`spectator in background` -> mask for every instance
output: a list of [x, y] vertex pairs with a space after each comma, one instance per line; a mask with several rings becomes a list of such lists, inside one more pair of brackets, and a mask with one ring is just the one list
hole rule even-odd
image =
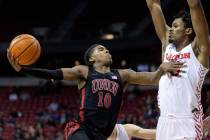
[[18, 100], [18, 96], [16, 92], [13, 92], [9, 94], [9, 101], [14, 102]]
[[56, 112], [59, 108], [59, 103], [58, 103], [54, 101], [55, 102], [50, 103], [48, 107], [49, 112], [50, 111], [52, 111]]

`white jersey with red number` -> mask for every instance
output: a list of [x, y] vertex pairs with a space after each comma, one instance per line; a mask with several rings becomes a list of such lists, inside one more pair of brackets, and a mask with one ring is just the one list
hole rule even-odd
[[[162, 140], [167, 139], [174, 140], [172, 139], [192, 138], [196, 138], [201, 139], [202, 135], [202, 121], [203, 111], [201, 103], [201, 90], [205, 76], [208, 71], [208, 69], [202, 66], [196, 57], [193, 51], [191, 44], [187, 46], [180, 51], [176, 51], [176, 47], [172, 44], [169, 44], [166, 49], [164, 58], [164, 62], [177, 61], [185, 63], [183, 68], [181, 68], [181, 71], [178, 71], [175, 76], [170, 74], [166, 74], [162, 76], [159, 82], [158, 101], [159, 106], [160, 110], [160, 117], [158, 123], [157, 140]], [[167, 138], [162, 138], [161, 134], [162, 135], [166, 135], [166, 133], [169, 133]], [[169, 130], [164, 130], [164, 128]]]

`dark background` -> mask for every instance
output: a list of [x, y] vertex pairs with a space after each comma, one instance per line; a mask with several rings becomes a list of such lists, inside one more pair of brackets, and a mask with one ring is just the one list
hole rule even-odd
[[[0, 75], [9, 75], [13, 74], [7, 63], [5, 56], [5, 52], [9, 42], [17, 35], [24, 33], [28, 33], [34, 35], [40, 42], [42, 46], [42, 54], [39, 60], [35, 65], [39, 67], [57, 68], [58, 67], [70, 67], [74, 65], [74, 61], [79, 60], [83, 65], [83, 55], [86, 49], [93, 43], [100, 43], [110, 49], [114, 60], [113, 67], [118, 67], [120, 66], [119, 62], [124, 59], [127, 61], [127, 66], [136, 70], [138, 64], [159, 65], [160, 63], [161, 50], [160, 43], [155, 33], [154, 28], [148, 8], [147, 8], [145, 0], [134, 0], [130, 1], [126, 0], [122, 1], [116, 0], [63, 0], [59, 1], [47, 0], [14, 0], [0, 0], [0, 35], [1, 65], [3, 73]], [[170, 25], [177, 12], [183, 9], [189, 9], [185, 0], [161, 0], [162, 7], [168, 24]], [[205, 13], [208, 21], [210, 20], [209, 1], [207, 0], [202, 0]], [[111, 33], [116, 37], [112, 40], [102, 40], [101, 37], [108, 33]]]

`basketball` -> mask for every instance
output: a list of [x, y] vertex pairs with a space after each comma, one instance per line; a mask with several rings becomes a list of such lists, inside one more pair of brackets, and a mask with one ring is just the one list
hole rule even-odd
[[11, 42], [8, 50], [9, 54], [13, 56], [14, 58], [14, 59], [18, 60], [18, 64], [23, 65], [30, 65], [37, 61], [37, 60], [40, 56], [41, 52], [41, 48], [39, 42], [36, 38], [31, 35], [27, 34], [22, 34], [17, 36], [11, 41]]

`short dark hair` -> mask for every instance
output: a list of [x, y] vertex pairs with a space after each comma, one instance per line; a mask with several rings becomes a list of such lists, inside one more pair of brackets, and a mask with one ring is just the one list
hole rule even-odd
[[190, 36], [192, 40], [194, 39], [195, 35], [195, 33], [193, 27], [190, 13], [185, 10], [181, 10], [175, 17], [174, 15], [174, 19], [179, 18], [181, 18], [183, 20], [184, 24], [185, 27], [188, 28], [192, 28], [192, 32], [191, 36]]
[[90, 57], [92, 54], [95, 48], [96, 47], [100, 45], [101, 44], [94, 44], [90, 46], [86, 51], [84, 55], [84, 61], [86, 65], [91, 66], [92, 66], [92, 63], [89, 61]]

